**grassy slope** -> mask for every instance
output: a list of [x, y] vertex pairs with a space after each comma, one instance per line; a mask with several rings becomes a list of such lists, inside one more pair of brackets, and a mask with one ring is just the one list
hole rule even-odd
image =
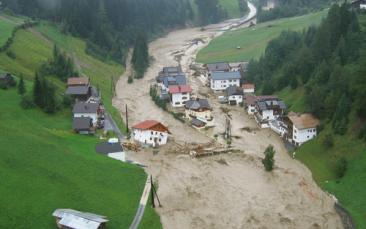
[[[84, 211], [88, 211], [106, 215], [110, 220], [107, 228], [127, 228], [133, 219], [145, 181], [146, 175], [140, 168], [119, 162], [97, 154], [94, 149], [97, 139], [93, 137], [76, 135], [71, 132], [70, 111], [65, 111], [51, 117], [36, 109], [23, 111], [19, 105], [19, 97], [14, 89], [9, 90], [0, 90], [0, 109], [7, 112], [0, 112], [0, 146], [0, 175], [2, 182], [0, 189], [0, 207], [4, 214], [0, 214], [0, 228], [55, 228], [55, 223], [51, 213], [55, 208], [72, 208]], [[151, 226], [146, 228], [160, 228], [158, 217], [154, 214], [148, 213]]]
[[12, 32], [15, 27], [23, 22], [23, 19], [9, 16], [7, 15], [0, 14], [0, 46], [3, 46], [6, 42], [11, 36]]
[[239, 5], [238, 0], [219, 0], [219, 4], [225, 9], [228, 14], [228, 17], [231, 18], [237, 18], [242, 16], [240, 11], [239, 9]]
[[122, 130], [124, 130], [124, 125], [119, 112], [112, 105], [111, 80], [113, 76], [115, 82], [123, 71], [123, 67], [121, 64], [113, 63], [106, 63], [98, 60], [90, 56], [85, 53], [85, 42], [80, 39], [73, 37], [64, 35], [59, 32], [56, 27], [51, 26], [44, 24], [42, 24], [31, 30], [19, 30], [16, 35], [13, 43], [10, 48], [16, 56], [15, 60], [10, 58], [4, 53], [0, 53], [0, 68], [5, 69], [17, 75], [22, 74], [24, 75], [26, 79], [32, 79], [36, 70], [42, 63], [52, 57], [53, 44], [55, 43], [64, 50], [71, 56], [72, 56], [80, 72], [90, 77], [94, 85], [99, 87], [102, 90], [103, 100], [108, 110], [112, 115]]
[[[211, 41], [209, 45], [200, 51], [197, 56], [197, 62], [205, 63], [223, 61], [247, 61], [253, 58], [259, 58], [263, 53], [268, 42], [279, 35], [284, 30], [294, 30], [298, 31], [308, 27], [311, 25], [320, 23], [322, 18], [326, 15], [327, 11], [323, 11], [293, 18], [281, 19], [256, 25], [258, 26], [238, 30], [232, 32], [228, 32], [221, 36]], [[242, 49], [236, 49], [239, 45]]]

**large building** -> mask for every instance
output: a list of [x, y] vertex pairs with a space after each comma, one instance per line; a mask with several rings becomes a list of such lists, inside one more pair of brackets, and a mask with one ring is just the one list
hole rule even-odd
[[229, 104], [232, 105], [239, 105], [243, 103], [243, 95], [244, 97], [243, 89], [240, 87], [235, 86], [231, 86], [226, 89], [226, 91], [227, 99]]
[[319, 124], [319, 120], [317, 119], [312, 115], [307, 113], [305, 114], [301, 114], [290, 112], [287, 118], [288, 129], [287, 133], [287, 137], [288, 141], [297, 146], [299, 146], [308, 141], [316, 137], [317, 135], [317, 127]]
[[277, 98], [260, 98], [262, 99], [257, 99], [255, 105], [255, 109], [256, 111], [254, 115], [256, 120], [258, 124], [261, 128], [268, 128], [270, 127], [269, 123], [282, 117], [283, 116], [286, 109], [286, 106], [283, 101]]
[[162, 124], [159, 122], [152, 120], [147, 120], [145, 121], [137, 124], [132, 127], [132, 136], [134, 140], [142, 144], [149, 145], [153, 146], [153, 147], [166, 144], [168, 140], [168, 136], [170, 133], [167, 127]]
[[210, 86], [212, 90], [217, 91], [223, 91], [227, 89], [227, 88], [231, 86], [235, 86], [240, 87], [240, 84], [241, 76], [240, 72], [212, 72], [210, 82]]

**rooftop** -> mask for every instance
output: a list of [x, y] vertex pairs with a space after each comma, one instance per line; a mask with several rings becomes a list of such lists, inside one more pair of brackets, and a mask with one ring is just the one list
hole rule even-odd
[[114, 153], [123, 152], [123, 147], [119, 144], [121, 143], [113, 143], [103, 142], [96, 145], [96, 150], [98, 153], [105, 154]]
[[241, 77], [240, 72], [212, 72], [211, 77], [214, 80], [228, 80], [237, 79], [241, 79]]
[[318, 119], [313, 116], [313, 115], [308, 113], [302, 114], [291, 112], [288, 116], [288, 117], [293, 124], [297, 129], [301, 129], [316, 128], [319, 124], [320, 123]]
[[207, 67], [208, 71], [212, 71], [210, 72], [217, 71], [230, 71], [230, 67], [228, 63], [224, 62], [221, 62], [217, 63], [211, 63], [207, 64]]
[[97, 103], [90, 103], [82, 102], [78, 102], [74, 105], [73, 109], [73, 113], [97, 113], [97, 112], [99, 108], [99, 104]]
[[255, 89], [255, 85], [254, 84], [246, 83], [247, 84], [243, 84], [242, 87], [244, 90]]
[[188, 85], [178, 85], [176, 86], [169, 86], [169, 93], [173, 94], [182, 93], [188, 93], [192, 92], [192, 88]]
[[88, 117], [76, 117], [74, 118], [73, 119], [73, 129], [76, 130], [89, 130], [91, 128], [92, 124], [92, 119]]
[[166, 74], [180, 73], [181, 72], [181, 68], [178, 66], [173, 66], [175, 67], [169, 66], [171, 67], [164, 67], [162, 72]]
[[190, 100], [186, 102], [185, 107], [187, 109], [195, 110], [202, 109], [211, 109], [211, 108], [207, 99], [199, 99], [195, 100]]
[[90, 81], [88, 77], [71, 77], [73, 78], [68, 78], [67, 85], [72, 86], [84, 86], [89, 85], [89, 81]]
[[160, 122], [153, 120], [147, 120], [133, 126], [132, 128], [142, 130], [154, 130], [162, 132], [166, 132], [170, 133], [167, 127], [160, 123]]
[[258, 100], [273, 99], [278, 99], [277, 96], [269, 95], [260, 96], [250, 95], [246, 95], [244, 98], [245, 104], [250, 105], [255, 105]]
[[58, 223], [64, 226], [69, 228], [84, 229], [98, 229], [101, 224], [104, 223], [108, 222], [108, 221], [105, 216], [98, 215], [91, 213], [86, 212], [82, 212], [70, 209], [58, 209], [53, 212], [52, 216], [59, 218], [60, 220]]
[[186, 76], [184, 75], [178, 75], [174, 76], [164, 76], [162, 79], [162, 81], [165, 87], [169, 87], [169, 85], [186, 85]]
[[277, 98], [260, 98], [262, 99], [257, 99], [256, 104], [258, 106], [259, 110], [270, 110], [275, 108], [279, 108], [283, 110], [285, 110], [287, 108], [285, 104], [282, 100], [280, 100]]
[[87, 95], [89, 92], [89, 86], [69, 86], [66, 91], [66, 94], [69, 95]]
[[227, 96], [238, 95], [244, 95], [243, 89], [239, 87], [235, 86], [231, 86], [226, 89]]

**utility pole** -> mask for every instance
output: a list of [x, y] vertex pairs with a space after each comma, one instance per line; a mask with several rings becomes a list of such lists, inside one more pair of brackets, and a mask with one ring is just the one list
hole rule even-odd
[[129, 133], [129, 129], [128, 116], [128, 108], [127, 103], [125, 107], [126, 111], [126, 133], [128, 134]]
[[151, 195], [152, 207], [155, 208], [155, 197], [156, 197], [158, 201], [159, 207], [162, 207], [161, 203], [157, 194], [157, 192], [153, 183], [153, 179], [151, 175], [150, 177], [151, 187]]

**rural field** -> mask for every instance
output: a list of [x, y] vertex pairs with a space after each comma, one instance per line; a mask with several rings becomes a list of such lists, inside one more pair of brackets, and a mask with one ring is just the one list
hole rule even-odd
[[320, 23], [323, 17], [327, 15], [327, 10], [322, 11], [302, 16], [277, 20], [264, 23], [251, 27], [228, 32], [212, 40], [208, 46], [199, 51], [197, 58], [197, 62], [201, 63], [205, 63], [225, 61], [233, 62], [238, 61], [248, 61], [253, 58], [259, 58], [264, 51], [268, 42], [279, 35], [284, 30], [289, 30], [300, 31], [312, 25], [316, 25]]
[[[25, 78], [29, 80], [33, 79], [35, 71], [45, 62], [52, 57], [53, 46], [55, 44], [68, 54], [74, 60], [77, 70], [81, 73], [91, 78], [92, 84], [100, 88], [102, 93], [103, 101], [105, 105], [121, 129], [124, 130], [124, 125], [121, 117], [118, 111], [112, 106], [113, 88], [114, 83], [123, 72], [123, 65], [115, 62], [104, 62], [86, 54], [85, 51], [86, 43], [81, 39], [62, 34], [57, 28], [49, 24], [41, 23], [40, 25], [28, 30], [19, 30], [16, 34], [13, 42], [9, 49], [13, 53], [15, 54], [15, 58], [11, 58], [5, 53], [0, 53], [0, 68], [4, 69], [16, 75], [22, 74]], [[53, 82], [60, 87], [64, 87], [63, 83], [56, 79], [53, 79]]]
[[[0, 175], [2, 182], [0, 189], [0, 206], [6, 214], [0, 214], [0, 228], [55, 228], [55, 221], [51, 214], [57, 208], [71, 208], [106, 215], [109, 219], [108, 228], [127, 228], [132, 221], [145, 183], [146, 175], [141, 168], [119, 162], [97, 154], [94, 148], [98, 140], [93, 137], [75, 135], [71, 130], [70, 111], [64, 111], [52, 116], [45, 114], [38, 109], [24, 110], [19, 106], [20, 98], [15, 89], [0, 90], [0, 98], [2, 102], [0, 108], [8, 112], [0, 112], [1, 123], [0, 142]], [[148, 208], [141, 228], [161, 228], [159, 218], [152, 208]], [[32, 87], [28, 82], [28, 92]]]
[[15, 27], [23, 22], [23, 19], [9, 16], [7, 15], [0, 14], [0, 47], [4, 45], [6, 42], [11, 36], [12, 32]]

